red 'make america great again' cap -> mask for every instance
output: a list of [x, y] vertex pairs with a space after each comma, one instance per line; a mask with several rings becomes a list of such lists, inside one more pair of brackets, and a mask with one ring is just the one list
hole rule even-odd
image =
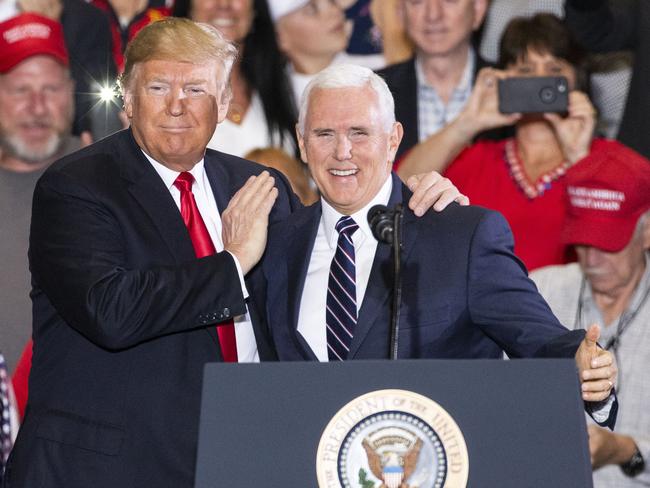
[[618, 145], [604, 151], [588, 164], [577, 166], [567, 174], [567, 187], [566, 196], [567, 214], [561, 239], [563, 243], [573, 245], [586, 245], [610, 252], [617, 252], [623, 249], [630, 241], [640, 216], [650, 208], [650, 161], [628, 148]]
[[31, 13], [23, 13], [0, 23], [0, 73], [6, 73], [18, 64], [31, 56], [40, 55], [48, 55], [52, 56], [67, 67], [69, 62], [68, 54], [65, 44], [62, 27], [60, 23], [46, 17]]

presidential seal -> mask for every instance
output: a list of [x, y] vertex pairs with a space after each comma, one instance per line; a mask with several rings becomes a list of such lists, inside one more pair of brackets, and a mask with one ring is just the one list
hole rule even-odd
[[322, 434], [317, 453], [317, 475], [319, 488], [449, 488], [466, 487], [469, 473], [468, 452], [462, 433], [452, 417], [436, 402], [419, 394], [403, 390], [379, 390], [359, 397], [348, 403], [333, 417]]

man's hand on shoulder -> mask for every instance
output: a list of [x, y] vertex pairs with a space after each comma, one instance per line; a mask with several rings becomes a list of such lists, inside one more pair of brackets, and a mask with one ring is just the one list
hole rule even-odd
[[437, 171], [433, 171], [428, 173], [413, 175], [407, 179], [406, 184], [413, 193], [412, 197], [409, 201], [409, 208], [414, 211], [415, 215], [419, 217], [425, 214], [426, 211], [433, 207], [434, 211], [442, 211], [451, 203], [455, 201], [462, 205], [469, 205], [469, 198], [461, 193], [449, 179], [442, 176]]
[[260, 260], [266, 245], [269, 214], [278, 195], [278, 191], [274, 185], [275, 181], [266, 170], [259, 175], [250, 177], [245, 184], [232, 198], [222, 216], [222, 237], [225, 250], [233, 254], [238, 260], [244, 275]]
[[615, 384], [617, 372], [614, 355], [610, 352], [599, 347], [597, 343], [600, 336], [600, 329], [598, 325], [592, 324], [589, 328], [575, 355], [576, 362], [578, 369], [581, 386], [583, 400], [593, 402], [602, 401], [608, 398]]

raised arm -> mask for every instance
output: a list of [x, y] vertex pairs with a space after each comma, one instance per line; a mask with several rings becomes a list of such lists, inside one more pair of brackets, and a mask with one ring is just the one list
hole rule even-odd
[[505, 72], [491, 68], [484, 68], [479, 73], [467, 105], [457, 118], [438, 132], [432, 135], [412, 148], [409, 152], [405, 154], [398, 169], [398, 173], [403, 180], [415, 174], [431, 171], [443, 172], [447, 167], [462, 150], [471, 143], [478, 134], [486, 130], [513, 124], [520, 118], [520, 114], [501, 114], [498, 109], [498, 98], [497, 85], [498, 79], [507, 77]]
[[120, 192], [117, 205], [114, 197], [91, 191], [76, 179], [57, 171], [50, 171], [40, 181], [35, 191], [30, 242], [30, 265], [35, 285], [35, 307], [48, 307], [50, 303], [67, 323], [97, 345], [107, 349], [122, 349], [159, 336], [205, 326], [244, 313], [246, 309], [234, 259], [227, 251], [200, 259], [192, 258], [192, 252], [185, 261], [174, 260], [169, 253], [173, 251], [160, 243], [161, 236], [147, 216], [135, 203], [131, 212], [124, 212], [121, 200], [129, 197], [127, 192]]

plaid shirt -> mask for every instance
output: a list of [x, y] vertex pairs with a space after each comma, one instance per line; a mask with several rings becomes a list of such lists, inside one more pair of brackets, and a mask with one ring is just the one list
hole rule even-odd
[[420, 142], [440, 130], [458, 116], [465, 106], [471, 94], [473, 86], [473, 75], [475, 70], [476, 58], [474, 50], [470, 48], [467, 62], [459, 83], [454, 89], [446, 106], [438, 94], [435, 88], [428, 83], [420, 60], [416, 59], [415, 63], [417, 84], [418, 116], [418, 136]]

